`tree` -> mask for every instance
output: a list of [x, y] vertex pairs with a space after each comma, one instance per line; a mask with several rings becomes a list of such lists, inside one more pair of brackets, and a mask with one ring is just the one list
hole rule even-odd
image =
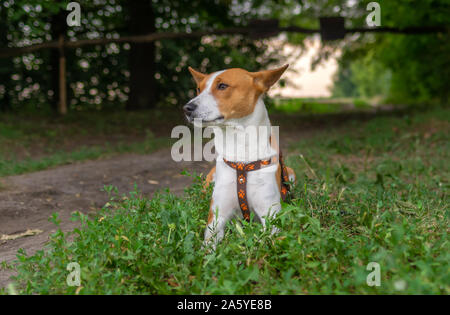
[[[0, 111], [6, 111], [11, 109], [10, 90], [12, 70], [13, 67], [11, 59], [0, 59], [0, 82], [3, 82], [3, 93], [0, 92], [2, 95], [0, 99]], [[8, 42], [7, 33], [8, 27], [6, 23], [7, 19], [7, 12], [4, 7], [0, 6], [0, 46], [7, 46]]]
[[[421, 102], [433, 99], [438, 99], [447, 103], [449, 93], [448, 84], [450, 77], [450, 69], [448, 63], [450, 52], [450, 32], [424, 35], [370, 34], [349, 39], [342, 46], [342, 54], [339, 72], [350, 71], [351, 80], [360, 94], [373, 94], [375, 90], [384, 93], [391, 101], [408, 102]], [[419, 1], [413, 4], [408, 0], [391, 1], [385, 0], [380, 0], [382, 26], [402, 27], [419, 26], [450, 26], [450, 8], [447, 0], [429, 0]], [[355, 5], [363, 12], [369, 1], [361, 1]], [[363, 15], [353, 20], [361, 26], [364, 22]], [[339, 81], [335, 81], [338, 90], [341, 84]]]
[[[60, 70], [59, 65], [59, 61], [60, 53], [58, 49], [52, 49], [50, 52], [50, 62], [49, 60], [51, 71], [51, 86], [52, 90], [51, 105], [53, 111], [56, 112], [59, 100], [59, 74]], [[67, 12], [60, 10], [50, 17], [50, 24], [51, 36], [53, 40], [59, 39], [60, 36], [65, 36], [67, 31], [66, 16]], [[57, 3], [61, 4], [61, 0], [56, 0]]]
[[[126, 107], [135, 108], [174, 105], [184, 102], [195, 93], [192, 79], [186, 70], [188, 64], [207, 73], [228, 67], [244, 67], [250, 70], [259, 70], [278, 58], [276, 52], [267, 53], [267, 43], [242, 37], [211, 36], [202, 40], [195, 39], [158, 41], [153, 44], [114, 44], [90, 46], [65, 50], [67, 62], [68, 97], [71, 110], [78, 110]], [[221, 28], [245, 24], [253, 17], [257, 17], [261, 14], [254, 9], [236, 12], [236, 3], [244, 4], [249, 1], [169, 0], [150, 1], [102, 0], [81, 3], [81, 26], [67, 27], [65, 21], [67, 13], [64, 2], [51, 2], [35, 0], [8, 0], [3, 3], [6, 19], [2, 20], [10, 47], [54, 40], [63, 32], [67, 41], [91, 38], [109, 38], [151, 32], [187, 32], [215, 28]], [[0, 85], [9, 87], [6, 91], [0, 87], [0, 100], [9, 94], [11, 107], [18, 109], [26, 108], [48, 109], [51, 100], [55, 106], [58, 99], [55, 76], [57, 72], [56, 54], [48, 51], [39, 51], [31, 54], [1, 60], [8, 63], [8, 74]]]
[[[149, 43], [132, 43], [129, 55], [130, 84], [130, 91], [126, 109], [130, 110], [141, 109], [154, 107], [157, 101], [157, 88], [155, 82], [155, 59], [156, 55], [155, 50], [155, 42]], [[127, 6], [129, 14], [129, 25], [130, 33], [136, 35], [152, 33], [156, 31], [155, 22], [155, 15], [153, 10], [152, 1], [145, 0], [128, 1]]]

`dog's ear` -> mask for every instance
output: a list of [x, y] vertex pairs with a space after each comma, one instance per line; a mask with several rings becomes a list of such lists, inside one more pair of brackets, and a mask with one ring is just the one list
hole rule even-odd
[[201, 84], [200, 83], [207, 75], [197, 71], [192, 68], [193, 67], [188, 67], [189, 72], [190, 72], [194, 79], [197, 84]]
[[264, 92], [268, 91], [270, 87], [278, 81], [281, 76], [285, 71], [288, 68], [289, 64], [287, 64], [279, 68], [271, 70], [267, 70], [251, 73], [254, 79], [254, 83], [258, 89], [259, 89]]

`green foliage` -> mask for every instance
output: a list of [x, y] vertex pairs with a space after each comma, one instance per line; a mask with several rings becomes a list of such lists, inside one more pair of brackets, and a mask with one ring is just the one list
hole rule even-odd
[[[267, 53], [267, 43], [262, 41], [254, 42], [244, 37], [236, 38], [214, 36], [203, 40], [195, 39], [165, 40], [156, 42], [156, 71], [147, 75], [155, 77], [157, 96], [156, 103], [162, 106], [181, 104], [194, 95], [194, 85], [187, 69], [188, 64], [207, 73], [229, 67], [242, 67], [255, 71], [278, 59], [277, 52]], [[105, 108], [112, 109], [123, 108], [130, 92], [129, 83], [130, 74], [129, 63], [130, 44], [112, 44], [98, 45], [66, 50], [69, 106], [73, 110], [100, 109]], [[54, 56], [49, 49], [33, 53], [0, 60], [0, 108], [49, 110], [49, 101], [55, 101], [56, 92], [51, 70], [51, 66]], [[245, 24], [251, 19], [259, 16], [258, 5], [263, 7], [264, 3], [255, 4], [250, 10], [236, 11], [245, 1], [178, 0], [180, 1], [152, 1], [156, 32], [189, 32], [214, 28], [222, 28]], [[0, 45], [6, 47], [15, 47], [21, 45], [54, 40], [54, 31], [59, 28], [66, 29], [65, 23], [67, 1], [56, 2], [52, 1], [7, 0], [0, 6], [0, 34], [9, 34], [0, 38]], [[80, 1], [82, 15], [81, 26], [69, 27], [65, 31], [66, 40], [70, 41], [95, 38], [107, 38], [131, 35], [129, 29], [130, 16], [128, 8], [133, 1], [119, 0], [102, 0], [98, 1]]]
[[357, 95], [361, 97], [366, 97], [383, 96], [389, 94], [391, 71], [385, 68], [373, 58], [372, 54], [368, 53], [362, 60], [357, 60], [350, 65], [351, 69], [353, 76], [352, 75], [353, 82], [357, 88]]
[[[448, 33], [426, 35], [368, 34], [361, 36], [348, 36], [344, 42], [326, 42], [313, 61], [313, 66], [330, 57], [338, 49], [342, 50], [342, 56], [333, 91], [335, 96], [368, 97], [382, 95], [398, 101], [421, 101], [437, 98], [444, 101], [448, 100], [448, 90], [450, 41]], [[155, 17], [155, 27], [158, 32], [184, 32], [247, 25], [253, 18], [278, 18], [282, 26], [289, 25], [318, 28], [318, 16], [344, 15], [348, 27], [366, 27], [365, 20], [368, 13], [366, 7], [370, 0], [358, 1], [333, 0], [321, 1], [294, 1], [238, 0], [234, 1], [186, 0], [170, 1], [151, 1]], [[269, 49], [267, 41], [261, 40], [254, 41], [242, 36], [234, 37], [213, 36], [201, 39], [164, 40], [156, 42], [156, 70], [148, 75], [155, 77], [157, 96], [155, 102], [162, 106], [181, 104], [194, 95], [193, 82], [185, 68], [190, 65], [205, 72], [231, 67], [243, 67], [250, 70], [258, 70], [284, 58], [278, 52]], [[130, 45], [126, 43], [90, 46], [66, 51], [67, 59], [70, 106], [72, 110], [79, 110], [123, 107], [130, 91], [129, 84], [130, 70], [128, 64]], [[49, 110], [49, 101], [55, 102], [55, 81], [50, 70], [55, 58], [54, 52], [47, 50], [16, 57], [0, 59], [0, 108]], [[67, 1], [7, 0], [0, 5], [0, 46], [5, 47], [14, 47], [54, 40], [56, 29], [65, 27]], [[132, 0], [100, 0], [96, 1], [80, 1], [82, 12], [82, 26], [64, 29], [67, 40], [124, 36], [129, 35], [130, 7]], [[413, 26], [445, 26], [450, 24], [447, 0], [428, 0], [413, 3], [409, 0], [392, 1], [380, 0], [382, 26], [402, 27]], [[287, 34], [287, 41], [297, 45], [303, 45], [306, 34]]]
[[339, 67], [334, 76], [334, 84], [332, 90], [333, 96], [338, 97], [353, 97], [372, 98], [378, 96], [386, 97], [390, 92], [391, 79], [392, 75], [392, 70], [380, 62], [378, 53], [376, 52], [377, 46], [372, 44], [368, 44], [362, 47], [355, 43], [356, 48], [354, 50], [351, 46], [344, 50], [344, 54], [339, 59], [338, 63]]
[[[58, 231], [52, 235], [46, 249], [30, 255], [20, 251], [15, 267], [18, 272], [15, 289], [20, 293], [35, 294], [200, 294], [275, 294], [354, 293], [365, 294], [388, 293], [427, 294], [450, 294], [448, 265], [450, 249], [448, 236], [449, 214], [448, 203], [449, 109], [436, 110], [402, 117], [380, 117], [366, 123], [350, 122], [348, 130], [320, 135], [300, 141], [293, 149], [300, 150], [301, 155], [289, 155], [287, 163], [295, 168], [298, 178], [292, 205], [285, 204], [273, 224], [282, 230], [273, 237], [258, 224], [234, 221], [229, 224], [225, 237], [214, 252], [202, 249], [203, 232], [209, 206], [210, 191], [204, 192], [199, 177], [181, 198], [166, 191], [148, 199], [135, 191], [126, 196], [116, 196], [113, 187], [104, 187], [111, 195], [111, 201], [93, 218], [77, 213], [75, 217], [82, 225], [69, 234]], [[381, 287], [369, 287], [366, 283], [368, 262], [379, 262], [381, 269]], [[81, 267], [81, 287], [68, 287], [66, 265], [77, 261]]]
[[[335, 85], [333, 91], [335, 96], [356, 96], [367, 97], [379, 95], [387, 97], [390, 101], [403, 102], [420, 102], [437, 99], [446, 102], [448, 98], [448, 78], [450, 78], [450, 71], [448, 65], [448, 56], [450, 55], [449, 32], [419, 35], [406, 35], [383, 33], [375, 35], [369, 34], [352, 39], [348, 39], [339, 62], [339, 70], [335, 77]], [[414, 3], [408, 0], [394, 1], [386, 1], [379, 1], [381, 9], [381, 26], [388, 27], [417, 27], [448, 26], [450, 22], [447, 0], [431, 0]], [[364, 8], [369, 1], [360, 1], [357, 6]]]
[[370, 108], [370, 104], [369, 104], [363, 99], [354, 99], [353, 103], [355, 107], [355, 108], [360, 109]]
[[338, 69], [334, 75], [333, 78], [332, 95], [335, 97], [354, 97], [358, 95], [357, 87], [353, 81], [353, 73], [349, 65], [343, 63], [341, 58], [338, 62]]
[[327, 114], [336, 113], [342, 110], [342, 104], [338, 103], [327, 102], [327, 100], [312, 99], [304, 98], [306, 99], [298, 98], [293, 99], [283, 99], [277, 100], [276, 105], [270, 108], [269, 112], [293, 113], [316, 114]]
[[412, 99], [418, 101], [440, 99], [444, 101], [448, 100], [448, 78], [450, 78], [450, 71], [448, 66], [448, 57], [450, 53], [449, 36], [443, 34], [426, 37], [406, 38], [393, 39], [386, 38], [386, 44], [381, 61], [392, 69], [391, 97], [394, 99]]

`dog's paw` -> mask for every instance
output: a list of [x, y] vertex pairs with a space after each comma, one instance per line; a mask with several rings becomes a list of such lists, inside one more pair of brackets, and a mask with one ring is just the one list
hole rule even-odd
[[205, 239], [203, 242], [201, 249], [207, 253], [208, 254], [216, 251], [216, 247], [217, 245], [215, 241], [211, 238], [209, 239]]

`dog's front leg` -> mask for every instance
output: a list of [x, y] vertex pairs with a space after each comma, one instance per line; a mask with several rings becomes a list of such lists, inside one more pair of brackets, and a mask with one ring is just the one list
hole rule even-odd
[[[255, 198], [256, 202], [254, 204], [254, 211], [262, 225], [265, 231], [267, 228], [266, 223], [267, 219], [274, 219], [279, 211], [281, 210], [281, 203], [278, 201], [280, 197], [278, 193], [272, 193], [272, 197], [268, 194], [265, 199], [263, 196], [257, 196], [260, 198]], [[272, 226], [271, 234], [273, 235], [279, 231], [278, 227]]]
[[213, 198], [211, 205], [208, 221], [208, 224], [205, 231], [204, 247], [211, 245], [215, 250], [217, 244], [221, 241], [224, 235], [224, 229], [227, 223], [231, 218], [233, 214], [232, 208], [227, 203], [215, 202]]

